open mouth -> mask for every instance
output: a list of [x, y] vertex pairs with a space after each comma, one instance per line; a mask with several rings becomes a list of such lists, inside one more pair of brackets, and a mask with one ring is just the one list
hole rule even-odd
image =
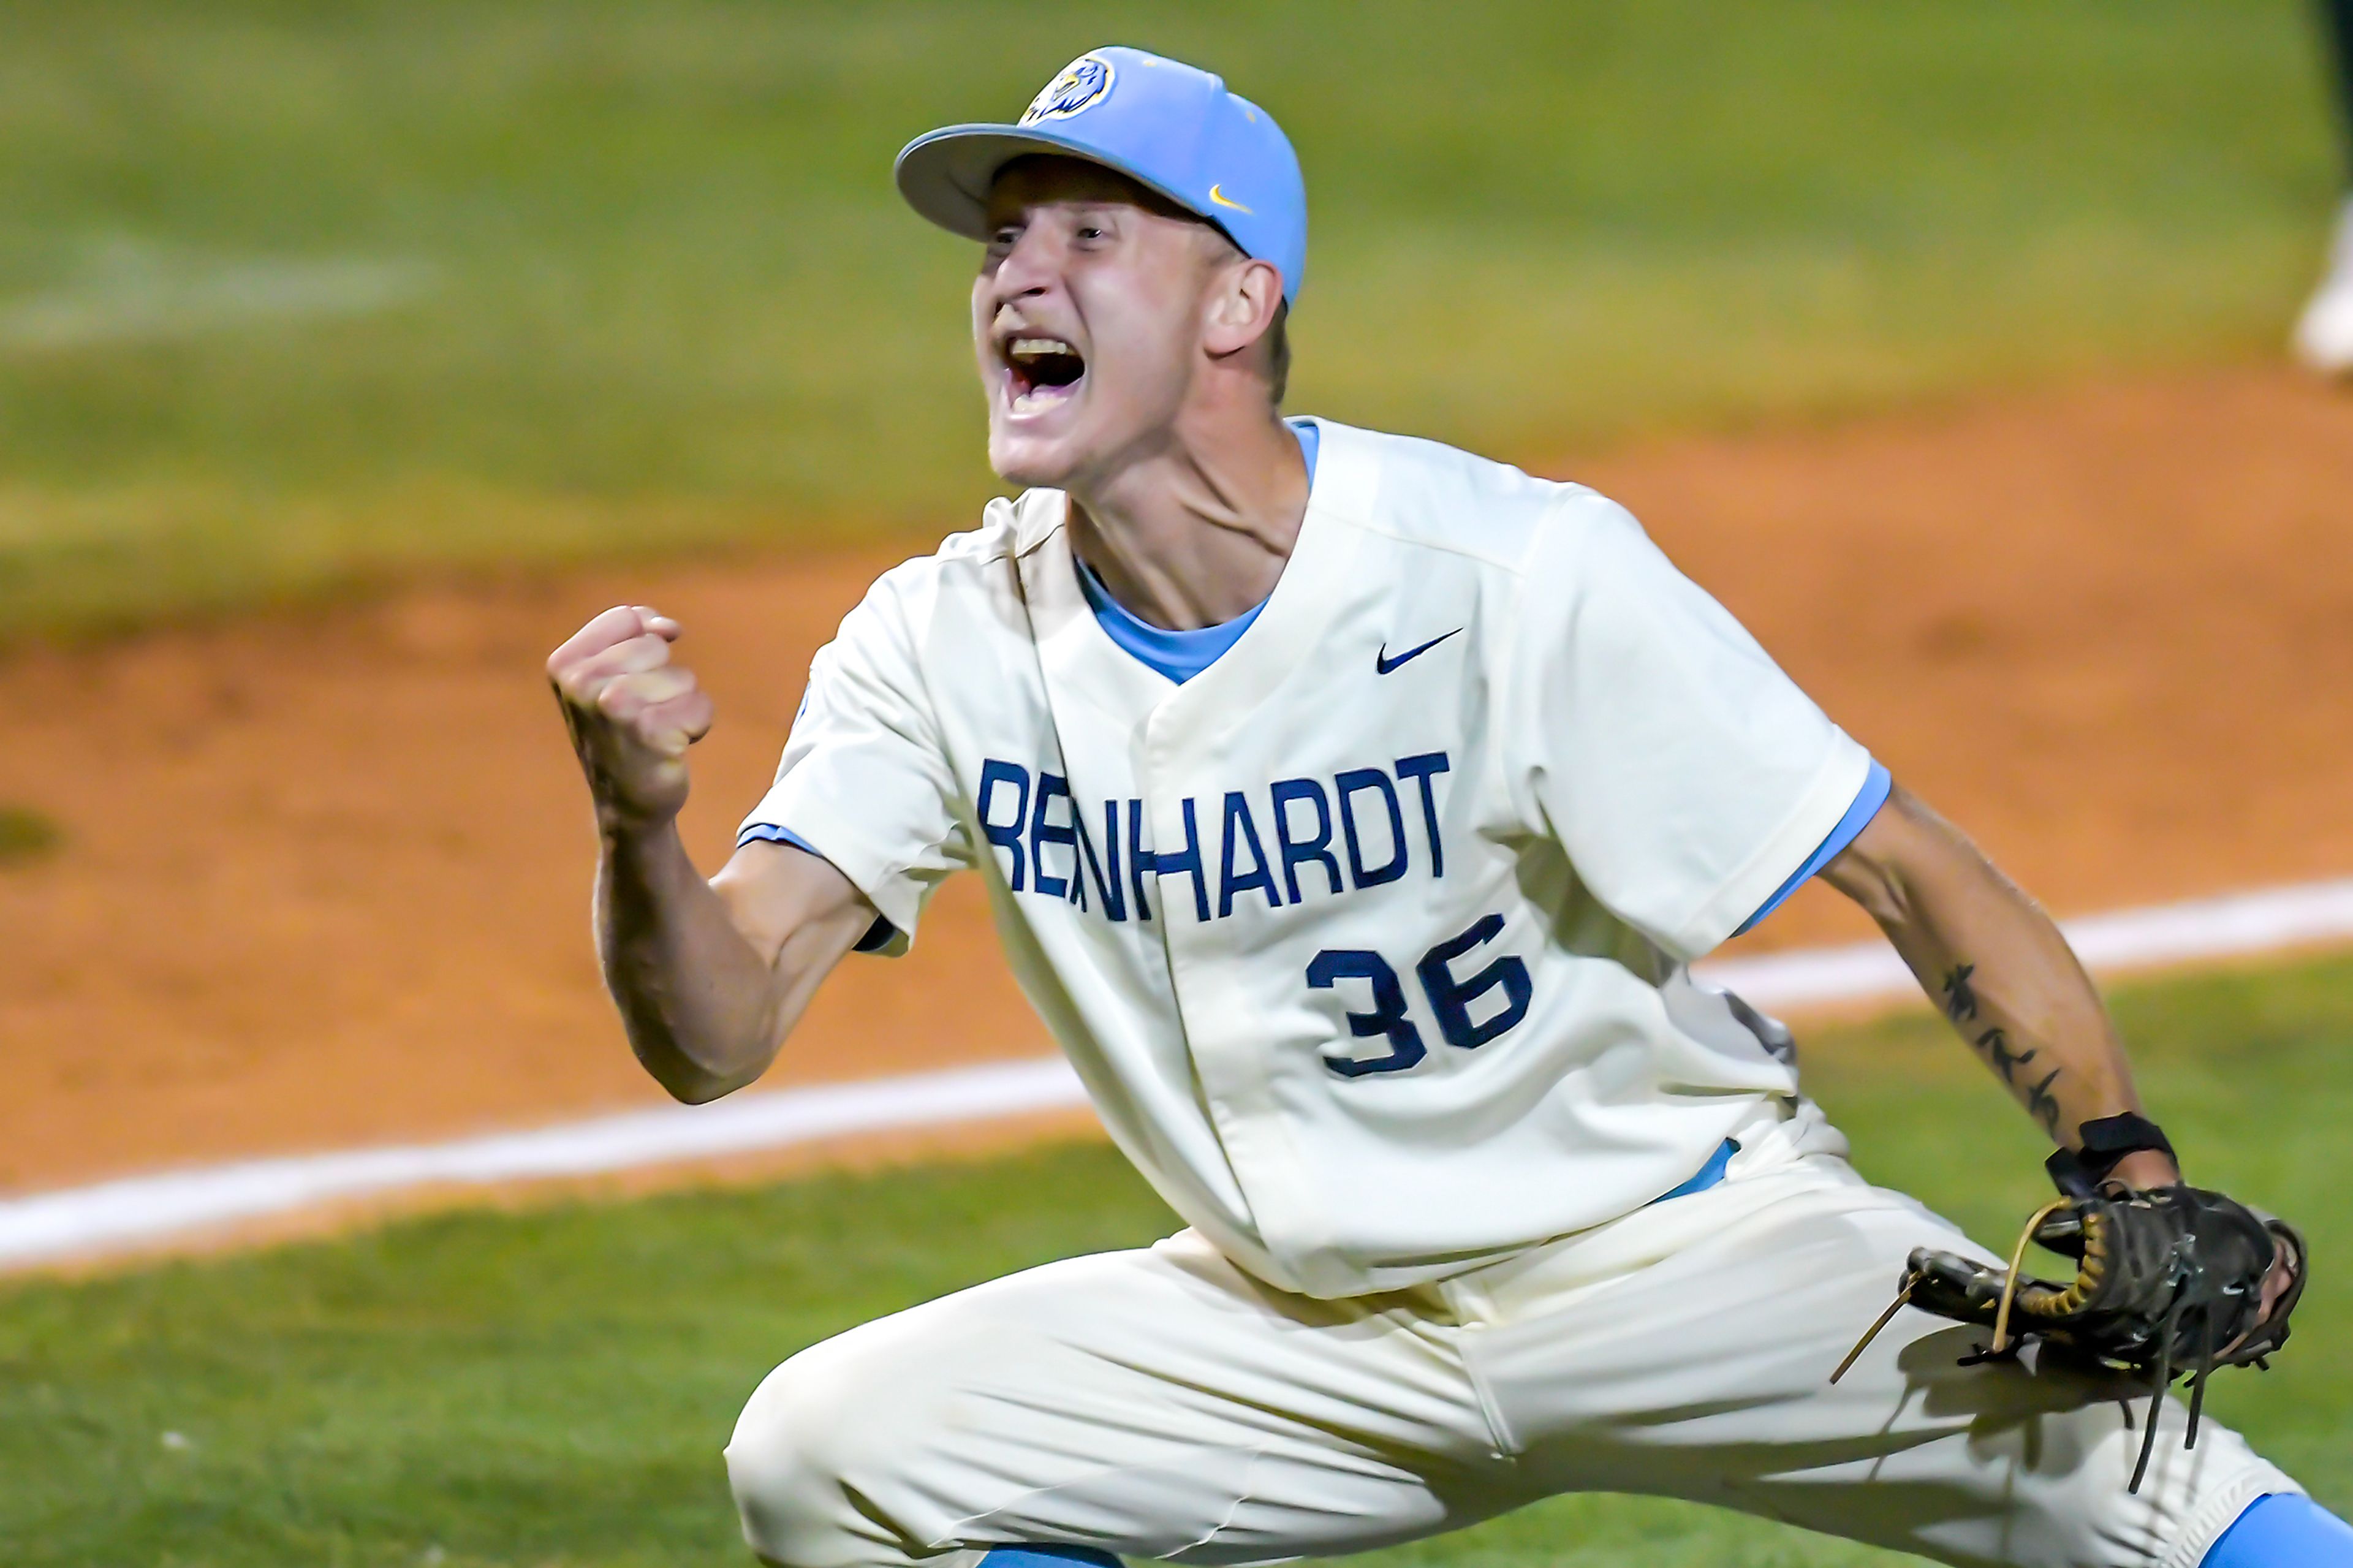
[[1035, 411], [1069, 396], [1086, 373], [1083, 357], [1066, 341], [1051, 336], [1026, 335], [1008, 339], [1000, 352], [1008, 368], [1011, 411], [1017, 414]]

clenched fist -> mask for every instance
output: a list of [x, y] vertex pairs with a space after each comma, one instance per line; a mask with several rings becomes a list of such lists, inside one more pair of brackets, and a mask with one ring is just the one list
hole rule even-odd
[[678, 623], [647, 606], [617, 606], [599, 615], [554, 651], [546, 664], [596, 804], [600, 826], [610, 831], [659, 826], [677, 815], [688, 795], [687, 749], [711, 728], [714, 708], [691, 671], [673, 662], [671, 646], [681, 631]]

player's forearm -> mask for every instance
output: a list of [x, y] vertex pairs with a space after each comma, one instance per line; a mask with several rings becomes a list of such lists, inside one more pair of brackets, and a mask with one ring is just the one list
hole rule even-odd
[[2073, 1146], [2082, 1122], [2140, 1109], [2126, 1057], [2104, 1003], [2053, 921], [1953, 827], [1900, 789], [1867, 830], [1825, 872], [1826, 878], [1866, 908], [1948, 1020], [2055, 1142]]
[[693, 867], [672, 824], [604, 834], [595, 905], [603, 971], [636, 1055], [649, 1074], [678, 1100], [700, 1103], [722, 1096], [754, 1079], [773, 1058], [782, 1036], [780, 975], [738, 931], [727, 905]]

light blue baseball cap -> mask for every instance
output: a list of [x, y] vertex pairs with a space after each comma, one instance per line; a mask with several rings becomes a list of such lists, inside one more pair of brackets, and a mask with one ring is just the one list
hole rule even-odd
[[911, 142], [898, 155], [894, 174], [900, 192], [921, 216], [953, 232], [976, 240], [988, 238], [985, 210], [990, 185], [1006, 163], [1025, 154], [1057, 153], [1090, 160], [1125, 174], [1220, 228], [1247, 255], [1271, 263], [1281, 274], [1286, 305], [1293, 305], [1303, 276], [1306, 245], [1305, 195], [1299, 162], [1285, 134], [1265, 110], [1228, 90], [1220, 77], [1134, 47], [1106, 47], [1081, 56], [1049, 82], [1015, 124], [967, 123], [938, 129]]

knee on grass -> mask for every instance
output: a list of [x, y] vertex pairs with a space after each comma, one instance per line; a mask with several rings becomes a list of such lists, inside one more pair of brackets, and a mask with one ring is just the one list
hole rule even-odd
[[888, 1357], [866, 1353], [856, 1332], [802, 1352], [770, 1373], [746, 1404], [724, 1453], [746, 1542], [763, 1560], [787, 1568], [886, 1568], [927, 1553], [927, 1544], [888, 1513], [893, 1474], [913, 1455], [928, 1401], [902, 1380], [889, 1376]]

